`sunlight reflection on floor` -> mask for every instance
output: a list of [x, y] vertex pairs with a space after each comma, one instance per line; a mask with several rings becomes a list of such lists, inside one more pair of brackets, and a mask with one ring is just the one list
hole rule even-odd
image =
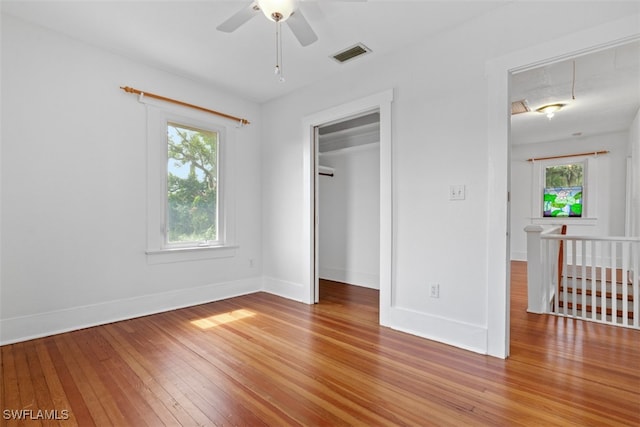
[[246, 318], [255, 316], [256, 313], [244, 309], [240, 309], [200, 319], [191, 321], [192, 324], [202, 329], [207, 329], [223, 324]]

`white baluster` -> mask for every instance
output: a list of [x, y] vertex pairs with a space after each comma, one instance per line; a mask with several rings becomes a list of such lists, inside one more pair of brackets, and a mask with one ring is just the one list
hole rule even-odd
[[596, 265], [597, 243], [595, 240], [591, 240], [590, 263], [591, 269], [590, 273], [591, 283], [591, 302], [592, 312], [591, 317], [593, 320], [597, 320], [597, 284], [596, 286], [597, 278], [597, 269]]
[[622, 300], [622, 324], [628, 327], [628, 260], [629, 254], [630, 242], [621, 242], [622, 256], [621, 286]]
[[586, 240], [582, 240], [581, 243], [581, 297], [581, 306], [582, 304], [581, 316], [586, 319], [587, 315], [587, 281], [586, 258]]
[[633, 307], [633, 323], [636, 328], [640, 328], [640, 259], [640, 242], [632, 242], [632, 254], [633, 260], [632, 283]]
[[617, 324], [617, 274], [617, 242], [613, 241], [615, 242], [611, 242], [611, 269], [610, 273], [611, 277], [611, 323]]
[[572, 314], [575, 318], [577, 315], [577, 273], [578, 269], [577, 260], [577, 240], [571, 240], [572, 246], [571, 244], [572, 249], [571, 253], [572, 257], [572, 268], [571, 272], [572, 276]]

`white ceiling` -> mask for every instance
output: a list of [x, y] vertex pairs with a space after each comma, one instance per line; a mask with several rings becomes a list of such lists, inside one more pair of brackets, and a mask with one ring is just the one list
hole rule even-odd
[[[283, 32], [285, 82], [281, 84], [273, 73], [275, 62], [275, 25], [259, 14], [231, 34], [216, 31], [216, 26], [252, 1], [186, 0], [70, 1], [48, 0], [1, 0], [3, 14], [8, 14], [164, 70], [219, 88], [260, 103], [273, 99], [350, 68], [359, 66], [409, 44], [458, 25], [510, 2], [506, 0], [489, 1], [469, 0], [358, 1], [302, 0], [298, 5], [319, 37], [318, 42], [302, 48], [285, 25]], [[532, 109], [549, 102], [571, 102], [551, 120], [535, 112], [514, 116], [512, 122], [512, 140], [518, 144], [570, 138], [576, 131], [586, 135], [627, 129], [640, 103], [640, 42], [576, 58], [575, 100], [571, 100], [572, 60], [514, 74], [511, 91], [513, 100], [526, 99]], [[329, 56], [359, 42], [364, 44], [374, 52], [344, 64], [335, 63]]]
[[[283, 27], [283, 65], [286, 82], [281, 84], [273, 73], [275, 62], [275, 24], [261, 15], [255, 17], [231, 34], [215, 30], [217, 26], [243, 7], [251, 4], [251, 0], [222, 1], [216, 0], [162, 0], [114, 1], [2, 0], [2, 13], [9, 14], [165, 70], [225, 89], [251, 100], [264, 102], [300, 88], [376, 56], [381, 56], [402, 46], [457, 25], [509, 2], [505, 0], [491, 1], [351, 1], [299, 1], [299, 7], [320, 39], [308, 47], [301, 47], [287, 26]], [[339, 64], [328, 57], [359, 42], [363, 43], [374, 52], [350, 63]]]
[[[526, 99], [532, 111], [512, 116], [512, 143], [521, 144], [571, 139], [628, 130], [640, 106], [640, 40], [619, 46], [586, 54], [578, 57], [540, 67], [512, 75], [511, 101]], [[567, 105], [550, 120], [543, 114], [535, 112], [535, 109], [550, 103], [566, 103]], [[573, 74], [575, 60], [575, 81]]]

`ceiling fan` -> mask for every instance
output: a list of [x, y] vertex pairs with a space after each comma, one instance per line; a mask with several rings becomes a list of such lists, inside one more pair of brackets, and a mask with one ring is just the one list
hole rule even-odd
[[295, 0], [255, 0], [250, 4], [237, 12], [221, 24], [217, 26], [217, 30], [224, 32], [231, 33], [247, 22], [252, 18], [262, 12], [269, 19], [277, 23], [286, 22], [296, 38], [302, 46], [307, 46], [315, 42], [318, 38], [299, 8]]
[[[275, 74], [279, 76], [282, 83], [284, 80], [281, 61], [282, 55], [282, 47], [280, 27], [282, 22], [286, 22], [289, 27], [296, 38], [303, 47], [311, 44], [318, 40], [318, 37], [304, 16], [298, 5], [299, 0], [254, 0], [252, 3], [240, 10], [216, 27], [219, 31], [230, 33], [233, 32], [252, 18], [261, 12], [270, 20], [276, 23], [276, 61]], [[342, 1], [361, 2], [367, 0], [343, 0]]]
[[318, 40], [318, 38], [299, 8], [297, 0], [255, 0], [251, 3], [217, 26], [217, 30], [224, 32], [231, 33], [247, 22], [262, 11], [265, 16], [276, 24], [276, 60], [275, 73], [279, 78], [281, 82], [284, 82], [284, 77], [282, 69], [282, 52], [281, 23], [286, 22], [296, 38], [303, 47], [311, 44]]

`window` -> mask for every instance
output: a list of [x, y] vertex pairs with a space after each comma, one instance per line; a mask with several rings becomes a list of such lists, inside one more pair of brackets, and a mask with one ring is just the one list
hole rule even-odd
[[581, 217], [583, 204], [583, 172], [584, 168], [582, 163], [567, 164], [548, 166], [545, 169], [545, 185], [543, 191], [543, 217]]
[[170, 121], [167, 125], [167, 196], [166, 225], [165, 240], [167, 246], [178, 246], [209, 245], [219, 243], [218, 234], [221, 218], [218, 211], [218, 186], [220, 182], [218, 172], [220, 132], [213, 130], [195, 128]]
[[152, 263], [172, 262], [233, 256], [236, 248], [234, 244], [235, 232], [234, 197], [232, 173], [234, 160], [233, 138], [236, 130], [215, 121], [208, 114], [186, 109], [171, 110], [147, 104], [147, 248], [148, 260]]
[[534, 161], [532, 166], [531, 215], [533, 223], [565, 223], [569, 221], [574, 224], [589, 225], [595, 225], [597, 221], [598, 158], [594, 156], [578, 156], [573, 158], [541, 160]]

